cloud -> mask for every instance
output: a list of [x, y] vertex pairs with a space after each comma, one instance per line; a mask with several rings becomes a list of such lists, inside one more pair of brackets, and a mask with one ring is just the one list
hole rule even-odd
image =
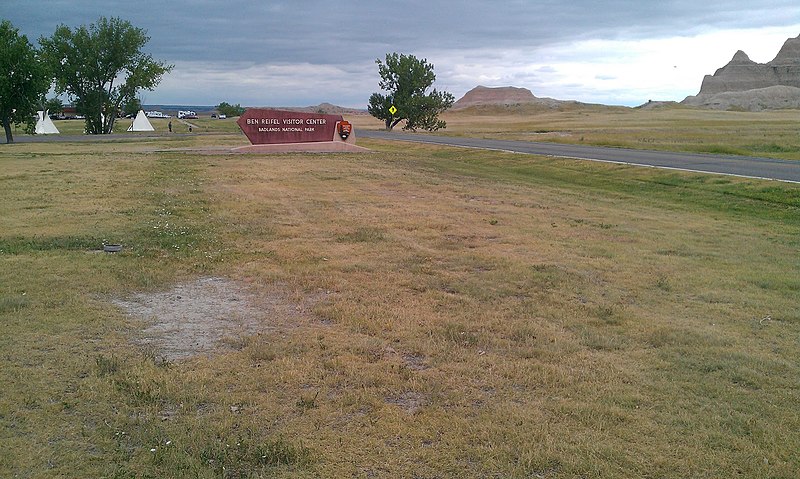
[[330, 92], [342, 106], [361, 107], [366, 104], [365, 91], [377, 88], [376, 81], [370, 81], [370, 76], [362, 65], [315, 65], [307, 63], [279, 64], [265, 64], [237, 62], [210, 63], [206, 62], [177, 62], [172, 74], [164, 79], [158, 89], [158, 98], [169, 98], [171, 103], [197, 104], [197, 98], [207, 98], [205, 104], [216, 104], [222, 101], [232, 101], [248, 106], [306, 106], [321, 103], [320, 92]]
[[800, 32], [800, 24], [788, 27], [714, 31], [693, 36], [629, 40], [605, 40], [595, 39], [550, 45], [537, 49], [505, 50], [501, 56], [480, 55], [468, 64], [460, 63], [461, 55], [447, 57], [447, 52], [441, 52], [442, 58], [437, 65], [443, 67], [448, 85], [458, 96], [478, 84], [489, 86], [514, 86], [530, 88], [536, 96], [634, 106], [652, 99], [681, 101], [685, 96], [696, 94], [704, 75], [711, 74], [729, 61], [737, 49], [744, 49], [754, 61], [766, 62], [772, 59], [792, 32]]
[[100, 15], [119, 16], [148, 31], [151, 40], [145, 49], [156, 58], [177, 65], [155, 92], [144, 93], [154, 102], [202, 104], [223, 101], [246, 104], [307, 105], [323, 101], [363, 107], [378, 81], [374, 60], [394, 51], [426, 58], [436, 66], [437, 87], [453, 92], [457, 97], [478, 84], [490, 86], [510, 85], [529, 88], [538, 96], [635, 105], [649, 99], [679, 99], [698, 90], [702, 77], [727, 62], [737, 49], [743, 49], [756, 61], [769, 61], [786, 38], [800, 34], [800, 7], [795, 0], [751, 0], [636, 2], [625, 0], [578, 0], [567, 2], [445, 0], [437, 2], [414, 0], [379, 2], [372, 0], [323, 0], [254, 2], [250, 0], [171, 2], [145, 0], [122, 2], [92, 0], [2, 0], [0, 12], [32, 40], [51, 34], [60, 22], [72, 26], [93, 23]]

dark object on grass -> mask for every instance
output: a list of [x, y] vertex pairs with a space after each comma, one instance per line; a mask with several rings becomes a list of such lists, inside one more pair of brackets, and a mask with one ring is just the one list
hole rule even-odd
[[115, 253], [121, 251], [123, 245], [119, 244], [104, 244], [103, 247], [103, 251], [111, 253]]

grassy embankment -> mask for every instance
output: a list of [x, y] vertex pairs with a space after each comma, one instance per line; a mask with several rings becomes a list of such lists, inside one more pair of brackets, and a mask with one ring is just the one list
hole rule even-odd
[[800, 117], [795, 109], [764, 112], [743, 112], [698, 110], [678, 106], [650, 109], [637, 109], [596, 106], [588, 107], [565, 106], [560, 110], [550, 110], [539, 107], [482, 107], [450, 112], [444, 115], [449, 127], [442, 134], [531, 141], [541, 141], [631, 148], [756, 156], [800, 160]]
[[[764, 112], [743, 112], [700, 110], [677, 106], [648, 109], [634, 109], [622, 107], [564, 105], [556, 110], [535, 106], [517, 106], [504, 107], [494, 106], [475, 107], [447, 112], [443, 116], [449, 126], [437, 134], [530, 141], [540, 141], [631, 148], [756, 156], [796, 160], [800, 160], [800, 118], [795, 110], [783, 110]], [[189, 122], [195, 126], [193, 133], [238, 134], [239, 130], [234, 118], [220, 120], [203, 117]], [[359, 129], [382, 129], [383, 123], [365, 114], [346, 117]], [[83, 121], [55, 121], [62, 135], [77, 135], [83, 133]], [[168, 119], [150, 119], [157, 132], [166, 134]], [[188, 126], [172, 118], [174, 135], [188, 134]], [[120, 118], [115, 127], [115, 133], [125, 133], [132, 120]]]
[[[0, 320], [4, 332], [0, 338], [0, 476], [39, 477], [412, 477], [793, 477], [799, 468], [800, 322], [800, 187], [793, 185], [486, 152], [361, 140], [376, 152], [366, 155], [202, 156], [148, 150], [216, 143], [236, 144], [242, 137], [218, 135], [88, 144], [19, 144], [0, 147]], [[129, 320], [108, 300], [209, 275], [237, 279], [252, 295], [281, 295], [289, 305], [316, 301], [309, 316], [264, 319], [264, 334], [228, 341], [236, 349], [214, 357], [167, 363], [154, 351], [131, 346], [143, 324]], [[117, 256], [94, 252], [104, 241], [124, 243], [125, 250]]]

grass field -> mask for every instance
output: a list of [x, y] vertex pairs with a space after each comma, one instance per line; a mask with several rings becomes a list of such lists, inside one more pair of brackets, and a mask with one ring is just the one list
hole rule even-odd
[[[765, 112], [746, 112], [701, 110], [675, 106], [648, 109], [600, 106], [563, 106], [559, 109], [551, 109], [538, 106], [513, 105], [509, 106], [484, 106], [446, 112], [443, 116], [448, 126], [435, 134], [512, 140], [539, 141], [630, 148], [755, 156], [795, 160], [800, 160], [800, 117], [795, 110], [780, 110]], [[192, 121], [193, 133], [208, 134], [240, 134], [235, 118], [220, 120], [203, 117]], [[364, 114], [347, 116], [357, 129], [384, 129], [383, 122]], [[55, 121], [61, 133], [65, 135], [83, 134], [83, 121]], [[150, 119], [157, 133], [167, 134], [168, 119]], [[188, 126], [172, 118], [174, 136], [188, 134]], [[120, 119], [115, 126], [115, 133], [125, 133], [132, 120]], [[132, 137], [141, 134], [131, 133]]]
[[532, 107], [483, 107], [451, 112], [445, 115], [448, 127], [442, 134], [531, 141], [541, 141], [632, 148], [743, 155], [800, 160], [800, 117], [796, 110], [761, 112], [745, 112], [698, 110], [678, 106], [650, 109], [599, 107], [565, 107], [561, 110], [550, 110]]
[[[157, 133], [168, 134], [168, 125], [171, 121], [173, 127], [173, 133], [176, 135], [189, 133], [187, 123], [193, 125], [193, 133], [236, 133], [240, 131], [236, 123], [236, 118], [221, 120], [204, 117], [199, 119], [186, 120], [187, 124], [175, 118], [166, 119], [152, 118], [148, 119]], [[84, 120], [57, 120], [53, 121], [61, 135], [82, 135], [85, 127]], [[115, 122], [114, 133], [126, 133], [132, 122], [131, 119], [120, 118]], [[151, 132], [131, 132], [131, 137], [154, 134]], [[24, 133], [20, 130], [15, 133], [15, 137]]]
[[[0, 477], [424, 477], [734, 477], [793, 478], [800, 468], [800, 186], [796, 185], [482, 151], [360, 140], [373, 153], [263, 156], [211, 155], [160, 151], [173, 148], [242, 144], [243, 137], [216, 124], [213, 134], [97, 142], [0, 145]], [[224, 278], [262, 311], [262, 332], [226, 335], [217, 353], [173, 361], [139, 341], [151, 318], [128, 317], [117, 300], [164, 293], [204, 278]], [[484, 121], [455, 120], [449, 133], [499, 135]], [[655, 115], [652, 130], [625, 137], [629, 141], [670, 131]], [[123, 243], [121, 254], [99, 253], [102, 243]], [[578, 119], [557, 128], [576, 132], [589, 126]]]

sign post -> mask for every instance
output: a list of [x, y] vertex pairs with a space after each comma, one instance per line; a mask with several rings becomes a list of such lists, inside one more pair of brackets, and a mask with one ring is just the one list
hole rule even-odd
[[253, 152], [284, 151], [368, 151], [363, 148], [355, 146], [355, 136], [353, 126], [340, 115], [321, 114], [269, 109], [249, 109], [236, 121], [253, 146], [237, 148], [238, 152], [244, 150]]

